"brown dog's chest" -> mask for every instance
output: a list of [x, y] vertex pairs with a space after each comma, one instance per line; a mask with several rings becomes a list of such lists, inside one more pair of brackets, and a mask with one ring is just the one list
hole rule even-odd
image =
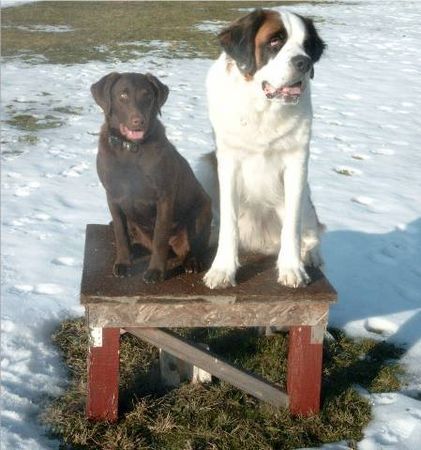
[[112, 201], [118, 204], [127, 217], [140, 222], [154, 220], [156, 213], [157, 190], [153, 178], [147, 175], [140, 165], [138, 161], [127, 159], [122, 161], [116, 158], [112, 161], [108, 160], [103, 161], [99, 156], [98, 167], [98, 172], [102, 183]]

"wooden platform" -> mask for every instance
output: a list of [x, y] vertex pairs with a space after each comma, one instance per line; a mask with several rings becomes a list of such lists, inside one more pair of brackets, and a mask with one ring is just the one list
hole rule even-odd
[[[144, 284], [141, 276], [148, 264], [149, 255], [143, 255], [136, 259], [129, 278], [115, 278], [112, 273], [115, 252], [112, 227], [105, 225], [87, 225], [85, 254], [81, 290], [81, 302], [85, 307], [91, 337], [89, 347], [87, 417], [93, 420], [116, 420], [118, 412], [119, 339], [121, 330], [129, 332], [179, 358], [201, 368], [251, 394], [278, 407], [282, 406], [289, 407], [292, 413], [307, 415], [318, 412], [320, 403], [323, 334], [327, 324], [329, 306], [336, 301], [336, 292], [321, 272], [316, 270], [311, 273], [313, 282], [305, 288], [291, 289], [278, 285], [274, 257], [244, 255], [241, 259], [242, 266], [238, 272], [236, 287], [220, 290], [210, 290], [204, 285], [202, 278], [204, 274], [183, 274], [177, 260], [171, 260], [167, 281], [154, 285]], [[183, 339], [164, 328], [183, 327], [219, 327], [224, 326], [242, 327], [247, 326], [288, 326], [290, 330], [287, 394], [271, 383], [236, 368], [216, 355]], [[213, 259], [210, 253], [209, 262]]]
[[174, 267], [170, 269], [168, 279], [161, 283], [150, 285], [143, 283], [141, 275], [146, 268], [149, 260], [149, 255], [141, 257], [135, 261], [131, 277], [117, 278], [112, 275], [112, 266], [114, 261], [113, 234], [111, 227], [104, 225], [87, 225], [85, 253], [81, 290], [81, 303], [86, 307], [90, 324], [97, 327], [205, 327], [238, 326], [316, 325], [326, 318], [330, 303], [336, 302], [336, 292], [319, 270], [311, 273], [313, 281], [308, 287], [295, 289], [284, 287], [278, 284], [274, 257], [250, 255], [241, 258], [242, 267], [238, 271], [236, 287], [212, 290], [206, 287], [202, 280], [204, 273], [187, 275], [180, 272], [180, 268]]

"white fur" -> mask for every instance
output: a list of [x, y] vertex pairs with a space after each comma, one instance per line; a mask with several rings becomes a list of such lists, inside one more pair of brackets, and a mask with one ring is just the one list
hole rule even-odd
[[309, 75], [303, 80], [305, 88], [297, 105], [286, 105], [278, 100], [268, 100], [261, 89], [262, 80], [266, 80], [276, 88], [292, 82], [297, 75], [289, 61], [295, 55], [304, 54], [303, 43], [305, 32], [304, 24], [299, 17], [289, 13], [282, 13], [282, 19], [289, 36], [288, 41], [277, 55], [255, 74], [252, 80], [247, 80], [224, 52], [208, 71], [207, 86], [209, 114], [215, 133], [217, 152], [220, 199], [220, 226], [218, 248], [213, 264], [204, 279], [208, 287], [217, 288], [235, 285], [235, 276], [238, 265], [238, 248], [267, 253], [278, 253], [277, 266], [279, 275], [278, 281], [287, 286], [296, 287], [308, 283], [309, 279], [303, 264], [320, 265], [321, 261], [318, 253], [320, 226], [310, 198], [310, 192], [307, 181], [307, 172], [312, 115]]

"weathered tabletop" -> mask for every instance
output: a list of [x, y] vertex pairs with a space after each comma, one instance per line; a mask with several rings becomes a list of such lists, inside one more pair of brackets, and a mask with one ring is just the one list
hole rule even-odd
[[107, 225], [87, 225], [84, 261], [81, 289], [81, 302], [86, 308], [90, 326], [113, 327], [146, 326], [150, 327], [227, 326], [314, 325], [326, 320], [329, 306], [336, 301], [336, 292], [321, 272], [317, 270], [311, 271], [312, 282], [308, 287], [295, 289], [283, 287], [277, 281], [274, 257], [255, 255], [247, 255], [239, 259], [242, 265], [237, 274], [237, 286], [225, 289], [209, 290], [202, 281], [203, 274], [186, 274], [181, 271], [176, 259], [170, 260], [168, 278], [163, 282], [153, 285], [145, 284], [142, 280], [142, 274], [146, 268], [149, 260], [149, 255], [142, 255], [135, 260], [130, 278], [117, 278], [112, 275], [112, 268], [115, 256], [113, 229]]

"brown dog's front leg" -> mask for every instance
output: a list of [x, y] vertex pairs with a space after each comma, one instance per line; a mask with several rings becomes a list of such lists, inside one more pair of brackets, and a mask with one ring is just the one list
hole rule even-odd
[[116, 259], [113, 268], [113, 274], [117, 277], [124, 277], [128, 275], [128, 269], [132, 262], [130, 252], [129, 238], [127, 232], [124, 214], [117, 204], [113, 203], [107, 194], [108, 205], [112, 216], [116, 247]]
[[151, 259], [148, 267], [143, 276], [143, 280], [147, 283], [156, 283], [165, 279], [165, 275], [167, 259], [169, 248], [169, 240], [173, 214], [173, 200], [167, 196], [167, 197], [159, 199], [157, 205], [157, 214], [155, 224]]
[[190, 251], [183, 263], [184, 268], [187, 273], [199, 273], [203, 268], [208, 250], [209, 238], [210, 238], [212, 215], [212, 211], [210, 198], [205, 194], [200, 205], [194, 212], [192, 219], [188, 222], [188, 235], [190, 246]]

